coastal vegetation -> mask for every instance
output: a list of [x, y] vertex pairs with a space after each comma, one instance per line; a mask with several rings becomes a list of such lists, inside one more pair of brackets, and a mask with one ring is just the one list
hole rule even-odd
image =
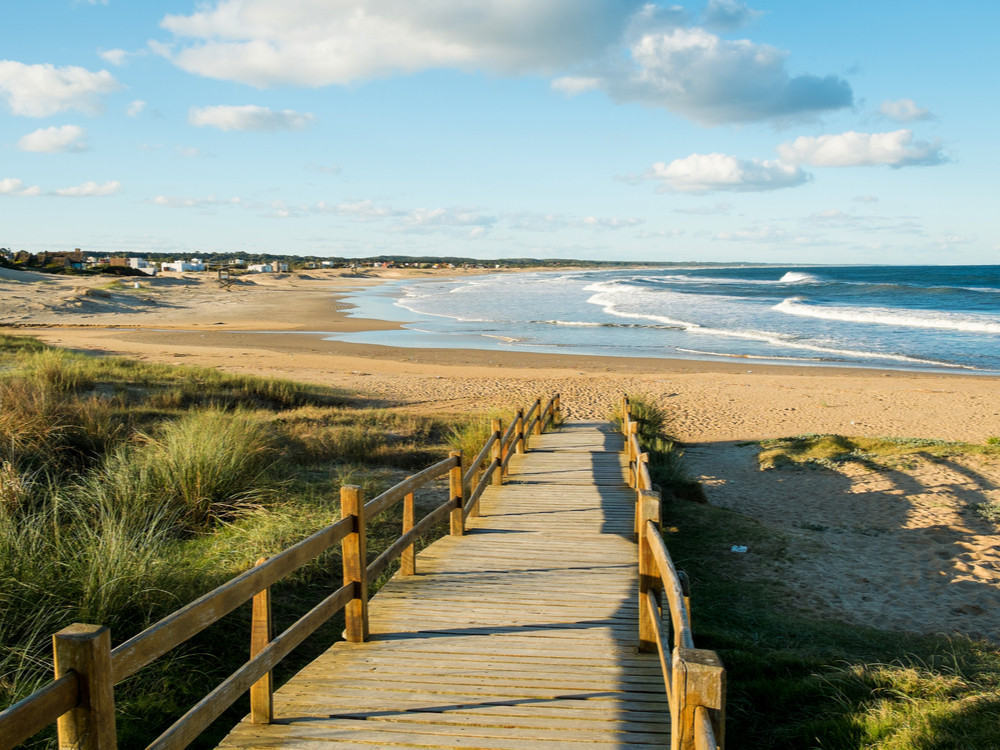
[[[847, 623], [834, 612], [821, 612], [799, 603], [791, 588], [782, 581], [753, 577], [739, 555], [718, 554], [736, 539], [753, 548], [762, 559], [787, 560], [789, 541], [782, 531], [721, 507], [677, 501], [664, 504], [666, 541], [677, 566], [691, 576], [692, 622], [700, 647], [717, 650], [727, 669], [728, 735], [734, 747], [942, 750], [995, 747], [1000, 715], [1000, 648], [995, 642], [962, 635], [921, 635]], [[913, 439], [875, 439], [815, 435], [760, 442], [761, 468], [829, 466], [851, 460], [889, 469], [919, 453], [930, 458], [965, 453], [996, 455], [996, 446]], [[1000, 521], [1000, 509], [979, 508], [980, 515]]]
[[728, 735], [741, 747], [905, 750], [941, 750], [995, 747], [1000, 714], [1000, 649], [997, 644], [960, 635], [924, 636], [850, 624], [799, 605], [792, 591], [782, 583], [749, 578], [740, 556], [718, 554], [736, 538], [753, 547], [760, 555], [779, 558], [787, 553], [784, 535], [740, 514], [717, 507], [680, 502], [670, 505], [666, 512], [667, 542], [675, 561], [691, 577], [693, 626], [700, 646], [718, 651], [727, 669]]
[[[108, 625], [117, 644], [168, 613], [252, 566], [258, 557], [277, 552], [340, 517], [338, 487], [357, 483], [370, 498], [414, 470], [448, 454], [451, 428], [465, 418], [426, 417], [371, 406], [361, 398], [331, 389], [283, 381], [230, 375], [210, 369], [157, 365], [110, 357], [97, 358], [46, 346], [30, 338], [0, 335], [0, 707], [15, 702], [51, 679], [51, 634], [74, 621]], [[246, 659], [248, 617], [239, 611], [116, 687], [121, 746], [142, 746]], [[273, 588], [277, 624], [290, 622], [339, 583], [339, 553], [330, 553]], [[283, 673], [295, 672], [344, 627], [337, 617], [282, 665]], [[369, 524], [369, 550], [376, 555], [398, 533], [399, 517], [391, 512]], [[247, 711], [241, 702], [222, 721], [231, 724]], [[209, 732], [204, 741], [209, 746], [220, 732]], [[34, 745], [45, 746], [52, 737], [40, 737]]]
[[[666, 501], [675, 498], [705, 503], [704, 490], [699, 482], [690, 476], [683, 459], [684, 454], [683, 445], [668, 434], [668, 413], [652, 398], [639, 394], [629, 396], [630, 411], [633, 421], [637, 423], [637, 431], [640, 443], [649, 456], [648, 466], [651, 480], [660, 490]], [[611, 421], [621, 430], [622, 422], [620, 407], [616, 405], [611, 414]]]
[[1000, 445], [995, 440], [987, 439], [984, 444], [913, 438], [889, 438], [852, 437], [828, 435], [807, 435], [760, 441], [759, 461], [762, 470], [788, 466], [815, 466], [830, 467], [849, 462], [891, 467], [910, 457], [921, 456], [932, 459], [965, 454], [1000, 456]]

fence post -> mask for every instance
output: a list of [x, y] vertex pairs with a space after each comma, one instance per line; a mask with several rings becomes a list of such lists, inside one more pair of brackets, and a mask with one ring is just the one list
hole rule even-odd
[[[256, 657], [270, 642], [273, 636], [271, 608], [270, 586], [260, 591], [253, 597], [252, 606], [250, 649], [250, 659]], [[273, 689], [272, 672], [269, 671], [250, 687], [251, 724], [270, 724], [273, 720]], [[256, 563], [257, 567], [266, 562], [268, 558], [262, 557]]]
[[518, 409], [516, 417], [515, 440], [515, 452], [518, 454], [525, 454], [524, 418], [524, 409]]
[[464, 534], [464, 509], [462, 456], [461, 452], [451, 452], [450, 456], [457, 458], [457, 465], [450, 470], [449, 474], [450, 496], [452, 500], [457, 500], [457, 506], [450, 513], [450, 534], [460, 536]]
[[629, 465], [629, 486], [636, 489], [638, 485], [638, 466], [637, 468], [638, 455], [635, 451], [634, 446], [633, 436], [637, 436], [638, 423], [630, 420], [626, 437], [626, 441]]
[[[402, 533], [405, 534], [413, 528], [415, 521], [415, 503], [414, 494], [411, 492], [404, 497], [402, 527]], [[415, 558], [415, 545], [412, 544], [403, 549], [401, 556], [400, 569], [400, 575], [415, 575], [416, 571]]]
[[353, 485], [343, 485], [341, 489], [341, 506], [343, 518], [353, 517], [354, 521], [354, 529], [342, 540], [342, 553], [344, 580], [345, 585], [354, 584], [354, 596], [348, 603], [345, 609], [345, 640], [355, 643], [364, 642], [369, 637], [367, 568], [364, 504], [360, 487]]
[[647, 601], [652, 595], [652, 591], [656, 589], [660, 579], [658, 568], [647, 534], [647, 521], [651, 521], [658, 526], [660, 515], [660, 499], [657, 493], [650, 491], [639, 491], [637, 499], [636, 511], [638, 519], [639, 567], [639, 651], [654, 653], [658, 651], [657, 629], [653, 622], [650, 608]]
[[672, 691], [674, 704], [670, 716], [678, 718], [672, 729], [671, 750], [694, 750], [696, 746], [694, 733], [696, 706], [708, 708], [717, 744], [722, 749], [725, 745], [725, 691], [726, 687], [725, 670], [715, 651], [677, 647], [674, 651], [672, 669]]
[[645, 487], [642, 486], [642, 473], [641, 464], [649, 464], [649, 452], [643, 452], [637, 456], [636, 463], [636, 488], [640, 490], [651, 490], [653, 486]]
[[554, 396], [553, 407], [553, 424], [557, 424], [562, 421], [561, 410], [561, 398], [559, 393]]
[[533, 429], [533, 435], [542, 435], [542, 422], [543, 418], [542, 409], [542, 398], [536, 398], [534, 406], [536, 413], [536, 418]]
[[79, 750], [115, 750], [116, 736], [112, 664], [111, 660], [110, 633], [108, 627], [76, 623], [63, 629], [53, 635], [53, 645], [56, 679], [72, 670], [79, 677], [79, 701], [77, 706], [57, 719], [58, 744], [60, 748]]
[[502, 466], [504, 457], [501, 443], [503, 434], [502, 427], [502, 421], [498, 418], [493, 418], [491, 426], [495, 442], [492, 449], [491, 460], [497, 462], [497, 467], [494, 471], [492, 477], [492, 484], [495, 486], [503, 486], [503, 470]]
[[681, 587], [685, 609], [688, 614], [688, 625], [693, 630], [694, 629], [692, 617], [690, 589], [690, 579], [684, 570], [678, 570], [677, 573]]

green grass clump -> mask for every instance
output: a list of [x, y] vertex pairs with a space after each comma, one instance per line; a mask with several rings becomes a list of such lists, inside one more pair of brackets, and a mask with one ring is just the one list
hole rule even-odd
[[977, 514], [984, 519], [991, 522], [1000, 524], [1000, 501], [994, 500], [978, 504], [975, 509]]
[[687, 470], [683, 459], [684, 451], [677, 442], [661, 437], [657, 437], [642, 447], [649, 453], [649, 469], [652, 482], [668, 492], [675, 498], [702, 503], [706, 502], [704, 490], [700, 482], [693, 478]]
[[[664, 409], [648, 396], [629, 396], [630, 410], [634, 421], [638, 424], [637, 433], [641, 449], [649, 454], [648, 467], [652, 483], [658, 487], [666, 500], [674, 498], [704, 503], [705, 495], [701, 484], [687, 472], [683, 459], [684, 451], [681, 444], [666, 434], [667, 415]], [[623, 420], [617, 403], [610, 418], [621, 430]]]
[[192, 412], [161, 424], [153, 435], [139, 434], [133, 442], [109, 454], [101, 466], [87, 477], [82, 489], [99, 507], [126, 508], [133, 513], [142, 513], [144, 508], [161, 507], [170, 508], [187, 530], [204, 529], [219, 521], [229, 521], [247, 509], [261, 504], [274, 495], [277, 484], [272, 471], [278, 456], [274, 436], [266, 426], [245, 412], [224, 412], [214, 408]]
[[[667, 436], [666, 426], [667, 422], [666, 412], [650, 397], [642, 395], [629, 396], [630, 411], [632, 420], [637, 423], [637, 432], [640, 442], [643, 446], [649, 445], [653, 440]], [[611, 414], [611, 421], [621, 430], [623, 423], [620, 404], [616, 403]]]
[[762, 469], [796, 465], [815, 465], [831, 467], [847, 462], [867, 462], [882, 463], [895, 461], [907, 456], [921, 455], [941, 457], [967, 454], [986, 455], [1000, 455], [1000, 445], [989, 444], [985, 445], [918, 438], [884, 438], [850, 437], [839, 435], [805, 435], [794, 437], [760, 441], [759, 463]]
[[[449, 427], [448, 444], [452, 451], [461, 451], [463, 462], [463, 471], [468, 471], [473, 461], [491, 435], [491, 417], [479, 417], [460, 422]], [[491, 459], [488, 455], [476, 469], [482, 469], [486, 467]]]

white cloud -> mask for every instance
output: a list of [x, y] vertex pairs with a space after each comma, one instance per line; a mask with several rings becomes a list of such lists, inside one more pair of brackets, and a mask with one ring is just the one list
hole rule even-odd
[[76, 110], [91, 114], [99, 113], [102, 107], [101, 97], [119, 90], [121, 86], [110, 73], [104, 70], [93, 72], [77, 66], [56, 67], [50, 64], [27, 65], [13, 60], [0, 60], [0, 97], [4, 98], [13, 114], [32, 117], [47, 117], [63, 111]]
[[118, 181], [110, 181], [102, 185], [92, 181], [88, 181], [80, 185], [68, 188], [63, 188], [55, 190], [55, 195], [66, 197], [95, 197], [108, 196], [121, 192], [122, 184]]
[[749, 8], [746, 4], [737, 0], [710, 0], [703, 14], [703, 22], [707, 27], [722, 31], [730, 31], [744, 26], [760, 17], [763, 12]]
[[354, 218], [361, 221], [369, 221], [397, 217], [406, 213], [387, 206], [381, 206], [370, 200], [343, 201], [333, 206], [329, 206], [323, 202], [317, 204], [318, 211], [334, 213], [340, 216]]
[[130, 54], [125, 50], [119, 49], [101, 50], [98, 50], [98, 56], [107, 62], [116, 66], [120, 66], [124, 64]]
[[830, 134], [817, 137], [801, 137], [778, 146], [777, 151], [782, 160], [795, 164], [808, 164], [821, 167], [865, 166], [884, 165], [896, 167], [940, 164], [948, 160], [943, 153], [941, 144], [914, 140], [912, 131], [906, 129], [885, 133], [861, 133], [850, 131], [840, 134]]
[[587, 216], [579, 222], [585, 227], [597, 229], [607, 229], [614, 230], [634, 227], [643, 223], [642, 219], [632, 217], [621, 219], [617, 217], [603, 217]]
[[402, 216], [398, 226], [403, 229], [414, 230], [421, 230], [452, 227], [480, 227], [487, 228], [495, 225], [499, 219], [495, 216], [481, 213], [474, 209], [466, 208], [437, 208], [431, 209], [419, 208], [411, 211]]
[[170, 208], [212, 208], [218, 206], [236, 206], [242, 204], [242, 200], [238, 197], [234, 197], [227, 199], [219, 199], [211, 195], [205, 198], [188, 198], [160, 195], [148, 202], [158, 206]]
[[866, 194], [864, 195], [858, 195], [851, 199], [855, 202], [862, 203], [876, 203], [880, 200], [878, 197], [870, 194]]
[[644, 0], [507, 0], [487, 2], [457, 2], [450, 0], [339, 0], [215, 0], [189, 15], [167, 15], [160, 25], [178, 38], [176, 48], [156, 43], [153, 49], [187, 71], [209, 77], [238, 81], [260, 87], [284, 84], [322, 86], [435, 68], [488, 71], [506, 74], [553, 71], [598, 56], [619, 38], [633, 12], [642, 6]]
[[253, 105], [235, 106], [222, 106], [192, 107], [189, 112], [189, 122], [193, 125], [202, 127], [209, 126], [225, 131], [256, 131], [303, 130], [315, 121], [315, 116], [307, 113], [301, 113], [291, 110], [275, 111], [265, 107]]
[[854, 98], [848, 82], [834, 76], [820, 77], [809, 75], [791, 77], [785, 67], [786, 53], [768, 45], [755, 44], [747, 40], [726, 41], [700, 28], [676, 28], [643, 34], [632, 43], [630, 50], [633, 66], [629, 69], [610, 69], [601, 84], [612, 98], [619, 101], [635, 101], [666, 108], [708, 125], [804, 116], [827, 110], [849, 106]]
[[39, 186], [25, 187], [21, 179], [14, 178], [2, 178], [0, 181], [0, 195], [25, 196], [35, 196], [41, 193]]
[[658, 162], [645, 174], [645, 178], [661, 180], [661, 189], [681, 192], [702, 193], [716, 191], [763, 191], [798, 186], [808, 181], [811, 177], [798, 167], [777, 161], [744, 160], [720, 153], [706, 154], [693, 154], [685, 158], [675, 160], [669, 163]]
[[136, 99], [130, 103], [126, 111], [127, 116], [132, 117], [136, 117], [146, 108], [147, 104], [144, 100]]
[[59, 127], [53, 127], [37, 130], [20, 138], [18, 142], [18, 148], [22, 151], [48, 153], [81, 152], [88, 149], [83, 141], [87, 132], [81, 127], [73, 125], [66, 125]]
[[936, 244], [942, 248], [948, 248], [957, 245], [961, 245], [970, 244], [974, 242], [978, 239], [976, 235], [964, 235], [956, 233], [951, 233], [935, 238]]
[[205, 157], [206, 154], [196, 147], [190, 147], [176, 146], [174, 149], [174, 153], [181, 158], [198, 158]]
[[507, 214], [502, 217], [503, 221], [512, 229], [536, 232], [550, 232], [581, 228], [595, 230], [616, 230], [636, 227], [644, 223], [643, 219], [635, 217], [614, 217], [588, 216], [581, 218], [565, 214], [520, 212]]
[[879, 110], [879, 114], [889, 119], [899, 122], [907, 122], [934, 119], [934, 115], [928, 109], [920, 107], [911, 99], [905, 98], [894, 101], [886, 99], [881, 104]]

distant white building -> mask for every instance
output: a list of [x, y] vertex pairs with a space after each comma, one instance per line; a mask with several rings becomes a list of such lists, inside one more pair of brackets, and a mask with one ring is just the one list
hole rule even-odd
[[189, 261], [183, 261], [165, 262], [161, 263], [161, 270], [165, 272], [169, 271], [176, 272], [198, 272], [206, 270], [206, 266], [198, 259], [193, 258]]
[[156, 275], [157, 270], [154, 264], [150, 263], [147, 259], [138, 257], [128, 257], [128, 267], [139, 270], [149, 275]]
[[255, 264], [248, 264], [246, 269], [250, 272], [261, 273], [272, 273], [281, 272], [286, 273], [289, 269], [289, 264], [285, 262], [271, 262], [273, 263]]

